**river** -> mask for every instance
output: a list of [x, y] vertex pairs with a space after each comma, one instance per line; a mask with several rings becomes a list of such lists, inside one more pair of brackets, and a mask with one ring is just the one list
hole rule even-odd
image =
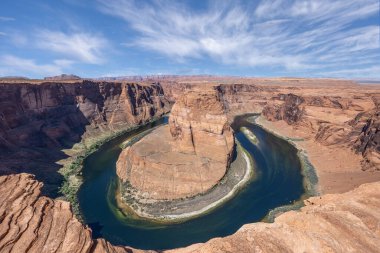
[[[236, 196], [209, 213], [182, 223], [174, 224], [160, 224], [125, 216], [118, 210], [115, 199], [115, 194], [117, 178], [115, 168], [117, 159], [121, 151], [120, 144], [127, 138], [167, 123], [167, 117], [118, 137], [107, 143], [85, 160], [83, 170], [83, 183], [78, 193], [81, 211], [85, 221], [92, 229], [94, 238], [102, 237], [116, 245], [127, 245], [131, 247], [142, 249], [168, 249], [187, 246], [194, 243], [204, 242], [214, 237], [220, 237], [232, 234], [245, 224], [261, 221], [267, 216], [270, 211], [278, 207], [291, 204], [306, 197], [301, 163], [297, 154], [297, 149], [286, 141], [270, 133], [261, 127], [248, 121], [248, 116], [238, 116], [232, 125], [235, 132], [235, 137], [252, 158], [255, 165], [254, 179], [249, 182]], [[253, 133], [257, 139], [253, 143], [240, 129], [244, 127]]]

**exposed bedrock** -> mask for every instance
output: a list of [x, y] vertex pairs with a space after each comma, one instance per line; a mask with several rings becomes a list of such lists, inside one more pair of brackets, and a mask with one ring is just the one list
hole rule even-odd
[[175, 199], [193, 196], [206, 191], [215, 185], [225, 174], [232, 157], [234, 142], [233, 132], [228, 123], [223, 103], [217, 89], [192, 90], [185, 93], [177, 99], [170, 116], [168, 125], [155, 130], [138, 142], [122, 151], [117, 164], [117, 172], [122, 181], [128, 182], [144, 196], [148, 198], [160, 200], [167, 199]]
[[61, 183], [61, 176], [56, 172], [60, 166], [55, 162], [67, 156], [60, 150], [70, 148], [74, 144], [89, 136], [95, 136], [101, 132], [114, 131], [143, 123], [155, 117], [159, 117], [170, 110], [170, 105], [164, 96], [161, 84], [149, 84], [145, 85], [116, 82], [97, 82], [81, 80], [72, 82], [13, 83], [0, 83], [0, 174], [7, 174], [21, 172], [28, 172], [36, 175], [37, 179], [44, 182], [46, 187], [50, 188], [47, 192], [52, 192]]
[[[274, 223], [262, 223], [248, 224], [239, 229], [235, 234], [222, 238], [215, 238], [205, 243], [195, 244], [186, 248], [170, 250], [170, 252], [286, 252], [377, 252], [380, 247], [380, 216], [378, 211], [380, 207], [380, 182], [363, 185], [349, 192], [341, 194], [332, 194], [310, 198], [304, 201], [306, 206], [299, 211], [289, 211], [277, 217]], [[76, 219], [71, 211], [70, 203], [39, 196], [42, 184], [33, 179], [33, 176], [26, 174], [0, 176], [0, 252], [29, 252], [33, 253], [56, 252], [84, 252], [88, 253], [95, 252], [99, 253], [108, 252], [146, 252], [123, 246], [115, 246], [102, 239], [92, 239], [90, 229], [83, 225]]]
[[376, 169], [380, 170], [380, 111], [376, 109], [366, 113], [360, 114], [351, 122], [354, 129], [358, 129], [355, 131], [360, 133], [354, 142], [353, 147], [355, 151], [362, 154], [364, 158], [362, 162], [363, 168], [365, 170], [376, 168]]
[[268, 121], [277, 121], [282, 120], [296, 129], [301, 132], [305, 132], [305, 138], [312, 138], [317, 142], [323, 145], [332, 147], [352, 149], [363, 156], [362, 169], [367, 170], [367, 169], [380, 170], [380, 149], [378, 145], [380, 141], [379, 126], [379, 110], [376, 101], [376, 95], [370, 95], [373, 99], [362, 100], [361, 94], [350, 98], [338, 96], [314, 96], [306, 95], [300, 96], [291, 94], [279, 94], [271, 99], [271, 102], [263, 110], [263, 114]]

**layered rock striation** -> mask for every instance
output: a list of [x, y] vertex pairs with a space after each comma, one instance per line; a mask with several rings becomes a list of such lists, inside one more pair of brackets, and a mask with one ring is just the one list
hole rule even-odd
[[208, 190], [218, 183], [224, 176], [231, 160], [234, 147], [234, 141], [233, 132], [228, 123], [224, 107], [217, 89], [210, 90], [188, 91], [178, 99], [173, 107], [169, 120], [169, 125], [155, 130], [138, 142], [122, 151], [117, 164], [117, 173], [123, 182], [127, 182], [145, 197], [158, 200], [165, 200], [176, 199], [194, 196]]
[[33, 175], [27, 174], [16, 174], [18, 175], [0, 176], [0, 252], [6, 253], [11, 252], [19, 253], [23, 252], [38, 253], [62, 252], [72, 253], [76, 252], [80, 253], [89, 252], [132, 252], [132, 249], [125, 247], [117, 247], [110, 244], [103, 239], [92, 240], [91, 230], [79, 222], [75, 217], [71, 210], [70, 203], [59, 200], [53, 200], [49, 198], [40, 196], [42, 184], [34, 179]]
[[150, 84], [142, 84], [115, 82], [97, 82], [81, 80], [70, 82], [48, 82], [30, 83], [24, 82], [0, 83], [0, 174], [7, 174], [21, 172], [28, 172], [33, 174], [48, 187], [50, 192], [58, 187], [61, 182], [61, 176], [56, 172], [60, 167], [56, 162], [61, 159], [68, 157], [60, 150], [68, 149], [85, 138], [97, 135], [104, 132], [113, 132], [143, 123], [154, 118], [162, 115], [170, 110], [170, 106], [163, 93], [162, 87], [158, 83]]

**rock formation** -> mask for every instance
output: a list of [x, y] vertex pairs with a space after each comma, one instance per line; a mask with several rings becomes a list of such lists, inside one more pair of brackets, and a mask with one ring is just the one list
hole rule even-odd
[[300, 121], [304, 112], [304, 108], [300, 106], [306, 101], [303, 98], [290, 93], [291, 94], [279, 94], [278, 99], [279, 100], [284, 102], [280, 105], [275, 104], [270, 106], [265, 107], [262, 112], [265, 117], [270, 121], [277, 120], [283, 120], [289, 124], [294, 124]]
[[[0, 174], [12, 174], [20, 172], [29, 172], [36, 175], [37, 182], [31, 175], [21, 174], [0, 177], [0, 252], [140, 252], [126, 247], [117, 247], [102, 239], [91, 239], [91, 231], [75, 219], [67, 202], [39, 196], [43, 184], [50, 186], [49, 190], [55, 189], [61, 184], [55, 172], [58, 166], [55, 162], [65, 156], [60, 150], [68, 148], [87, 136], [139, 124], [168, 111], [169, 107], [168, 101], [182, 101], [183, 106], [173, 109], [175, 117], [167, 127], [154, 130], [149, 136], [152, 140], [145, 138], [123, 152], [118, 164], [118, 173], [121, 178], [130, 179], [133, 173], [136, 185], [156, 198], [181, 197], [204, 191], [222, 177], [226, 167], [216, 166], [223, 163], [208, 159], [192, 159], [198, 152], [207, 154], [207, 148], [199, 148], [192, 135], [204, 136], [216, 140], [222, 128], [224, 139], [228, 140], [229, 130], [217, 122], [224, 122], [217, 109], [208, 116], [200, 117], [183, 114], [185, 105], [199, 103], [192, 99], [182, 99], [182, 95], [203, 87], [215, 87], [216, 82], [218, 93], [214, 100], [219, 100], [230, 119], [236, 114], [266, 111], [266, 116], [272, 120], [272, 130], [281, 130], [282, 135], [295, 136], [297, 145], [305, 149], [317, 170], [320, 184], [326, 192], [346, 191], [360, 184], [372, 181], [379, 181], [379, 173], [369, 172], [379, 168], [379, 99], [380, 89], [376, 86], [358, 86], [349, 81], [326, 79], [282, 79], [208, 78], [208, 83], [203, 82], [204, 77], [193, 77], [189, 79], [178, 77], [173, 80], [159, 80], [164, 84], [129, 84], [121, 82], [80, 81], [64, 82], [36, 82], [32, 80], [15, 80], [11, 79], [0, 81]], [[378, 252], [380, 239], [380, 217], [378, 213], [380, 198], [380, 183], [364, 184], [348, 193], [326, 195], [305, 200], [306, 206], [299, 211], [290, 211], [278, 216], [274, 223], [258, 223], [245, 225], [233, 235], [172, 251], [180, 252]], [[223, 156], [214, 157], [220, 161], [229, 160], [226, 151]], [[212, 120], [213, 124], [205, 127], [204, 118]], [[176, 153], [177, 164], [172, 164], [172, 152]], [[206, 108], [221, 108], [205, 102]], [[360, 171], [360, 158], [363, 168], [368, 171]], [[140, 168], [149, 168], [142, 175]], [[158, 163], [157, 157], [165, 158]], [[227, 151], [232, 146], [225, 145]]]
[[[376, 131], [372, 128], [371, 133], [366, 134], [362, 133], [363, 127], [367, 124], [367, 120], [376, 112], [380, 99], [380, 92], [379, 85], [358, 85], [351, 81], [328, 79], [278, 78], [261, 79], [257, 78], [222, 78], [218, 77], [205, 82], [197, 80], [182, 78], [178, 85], [163, 83], [164, 92], [174, 100], [186, 91], [201, 86], [215, 86], [215, 83], [222, 83], [220, 89], [230, 122], [235, 115], [246, 113], [262, 113], [263, 117], [259, 118], [272, 120], [268, 122], [262, 122], [267, 127], [281, 135], [296, 139], [301, 148], [307, 150], [308, 154], [317, 170], [320, 182], [321, 190], [332, 193], [347, 191], [363, 183], [380, 180], [380, 173], [371, 173], [375, 170], [379, 170], [378, 161], [379, 152], [374, 148], [370, 148], [367, 152], [363, 152], [366, 143], [365, 139], [370, 140]], [[285, 100], [295, 96], [305, 101], [300, 104], [291, 104], [285, 105]], [[367, 147], [375, 147], [375, 143]], [[360, 170], [366, 170], [365, 174]], [[358, 145], [363, 147], [358, 149]]]
[[1, 176], [0, 179], [0, 252], [5, 253], [11, 252], [20, 253], [26, 252], [35, 253], [65, 252], [69, 253], [80, 252], [132, 252], [132, 249], [125, 247], [114, 247], [103, 239], [93, 240], [91, 237], [91, 230], [79, 222], [72, 213], [69, 203], [61, 200], [53, 200], [49, 198], [40, 196], [42, 183], [36, 181], [31, 174], [18, 174], [17, 175]]
[[215, 89], [187, 92], [177, 100], [172, 110], [169, 120], [169, 126], [162, 127], [154, 131], [138, 142], [122, 151], [117, 164], [117, 172], [122, 181], [127, 181], [143, 195], [153, 199], [175, 199], [193, 196], [206, 191], [215, 185], [224, 175], [231, 159], [234, 143], [232, 130], [229, 126], [222, 101], [219, 92]]
[[200, 252], [204, 253], [211, 252], [364, 252], [378, 252], [380, 245], [380, 216], [377, 210], [380, 206], [380, 182], [363, 185], [353, 191], [342, 194], [333, 194], [310, 198], [304, 201], [306, 206], [299, 211], [289, 211], [277, 217], [274, 223], [260, 223], [248, 224], [239, 229], [235, 234], [222, 238], [216, 238], [202, 244], [197, 244], [181, 249], [177, 249], [169, 252], [191, 253]]
[[[377, 136], [378, 126], [378, 107], [374, 98], [374, 105], [357, 104], [362, 99], [358, 96], [352, 99], [346, 97], [336, 96], [314, 96], [306, 95], [300, 96], [291, 94], [278, 94], [278, 96], [272, 98], [272, 103], [266, 105], [262, 112], [266, 119], [270, 121], [277, 121], [282, 120], [291, 125], [306, 132], [318, 142], [326, 146], [337, 146], [354, 149], [357, 153], [361, 153], [363, 157], [363, 169], [373, 168], [380, 169], [380, 155], [377, 146], [379, 141]], [[366, 102], [372, 102], [369, 98]]]
[[[235, 234], [222, 238], [215, 238], [205, 243], [192, 245], [186, 248], [167, 251], [181, 253], [218, 252], [377, 252], [380, 247], [380, 216], [378, 210], [380, 206], [380, 182], [363, 185], [352, 191], [342, 194], [333, 194], [310, 198], [304, 201], [306, 206], [299, 211], [289, 211], [277, 217], [274, 223], [262, 223], [248, 224], [239, 229]], [[122, 253], [143, 252], [127, 247], [114, 246], [103, 239], [91, 239], [91, 229], [84, 226], [73, 216], [68, 202], [46, 198], [39, 196], [42, 184], [33, 179], [33, 176], [26, 174], [0, 176], [0, 252], [28, 252], [33, 253], [56, 252], [82, 252], [95, 253], [115, 252]]]
[[24, 82], [0, 83], [0, 174], [7, 174], [21, 172], [28, 172], [34, 174], [41, 181], [45, 182], [45, 188], [57, 189], [61, 182], [60, 177], [56, 171], [59, 167], [55, 162], [67, 156], [60, 151], [69, 148], [82, 139], [108, 131], [115, 131], [140, 124], [169, 111], [170, 107], [159, 84], [132, 84], [117, 82], [73, 81], [75, 82], [53, 82], [31, 83]]
[[354, 128], [355, 129], [359, 128], [360, 133], [359, 134], [353, 145], [354, 150], [362, 155], [365, 158], [362, 162], [363, 170], [374, 169], [380, 170], [380, 110], [376, 109], [364, 114], [360, 114], [351, 122]]

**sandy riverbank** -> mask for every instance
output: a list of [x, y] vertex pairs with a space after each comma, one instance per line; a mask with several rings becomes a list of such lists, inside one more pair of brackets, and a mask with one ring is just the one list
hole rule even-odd
[[321, 194], [334, 193], [342, 193], [353, 189], [364, 183], [380, 181], [380, 172], [362, 171], [360, 163], [361, 159], [360, 155], [356, 154], [348, 148], [344, 147], [334, 148], [323, 145], [317, 142], [312, 138], [308, 138], [308, 134], [296, 129], [282, 121], [272, 122], [267, 121], [262, 117], [258, 117], [255, 122], [273, 132], [286, 138], [295, 139], [298, 141], [293, 141], [298, 148], [304, 150], [307, 154], [310, 161], [314, 167], [318, 176], [319, 184], [319, 191]]

